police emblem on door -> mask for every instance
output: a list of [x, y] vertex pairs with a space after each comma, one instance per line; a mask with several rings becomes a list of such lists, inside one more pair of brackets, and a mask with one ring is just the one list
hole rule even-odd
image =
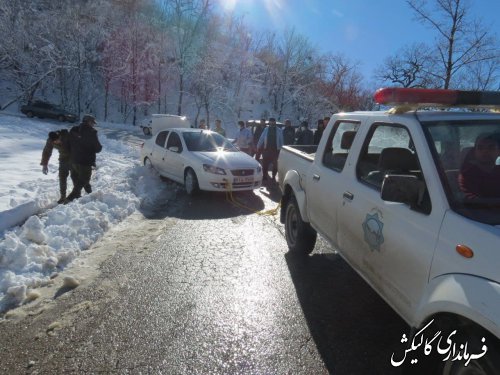
[[373, 214], [367, 214], [365, 219], [362, 225], [364, 233], [364, 239], [367, 243], [372, 251], [380, 251], [380, 245], [384, 242], [383, 229], [384, 223], [380, 220], [378, 212]]

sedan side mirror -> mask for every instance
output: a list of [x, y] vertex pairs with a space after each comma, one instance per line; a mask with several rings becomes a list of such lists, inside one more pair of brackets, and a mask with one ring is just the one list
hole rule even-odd
[[176, 153], [179, 153], [179, 147], [175, 146], [171, 146], [167, 149], [169, 150]]

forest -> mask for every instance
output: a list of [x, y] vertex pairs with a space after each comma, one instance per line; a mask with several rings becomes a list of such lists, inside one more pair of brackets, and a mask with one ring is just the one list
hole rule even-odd
[[104, 121], [117, 121], [135, 125], [153, 113], [168, 113], [188, 116], [194, 125], [203, 117], [211, 124], [217, 117], [234, 124], [238, 120], [273, 116], [282, 121], [286, 118], [311, 121], [339, 111], [374, 109], [372, 94], [376, 86], [455, 88], [474, 90], [500, 90], [500, 57], [497, 37], [470, 15], [471, 2], [466, 0], [405, 0], [418, 20], [435, 30], [435, 40], [405, 46], [381, 62], [372, 77], [363, 77], [356, 62], [343, 54], [340, 46], [337, 52], [322, 53], [292, 27], [285, 30], [261, 31], [252, 30], [243, 19], [220, 11], [215, 0], [5, 0], [0, 2], [0, 93], [1, 109], [15, 108], [33, 99], [49, 100], [79, 114], [92, 113]]

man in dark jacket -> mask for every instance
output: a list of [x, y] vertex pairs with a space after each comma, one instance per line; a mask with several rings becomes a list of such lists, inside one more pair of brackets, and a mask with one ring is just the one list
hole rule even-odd
[[317, 128], [315, 132], [314, 133], [314, 145], [319, 145], [320, 141], [324, 131], [325, 125], [324, 126], [324, 121], [323, 119], [319, 119], [317, 123]]
[[263, 151], [258, 149], [257, 145], [260, 139], [261, 135], [266, 127], [266, 120], [261, 118], [260, 123], [256, 123], [256, 127], [255, 127], [253, 135], [253, 146], [255, 154], [255, 159], [259, 162]]
[[295, 130], [292, 126], [291, 124], [291, 120], [287, 119], [286, 119], [284, 123], [285, 126], [283, 130], [284, 144], [285, 145], [293, 145], [295, 142]]
[[91, 191], [90, 180], [92, 172], [92, 168], [96, 162], [96, 154], [102, 150], [102, 146], [98, 139], [97, 132], [94, 128], [96, 121], [94, 117], [90, 115], [85, 115], [81, 124], [72, 128], [69, 135], [69, 147], [70, 151], [74, 184], [73, 190], [67, 198], [65, 202], [67, 203], [81, 196], [81, 191], [83, 187], [89, 194]]
[[59, 174], [60, 198], [57, 203], [63, 203], [66, 198], [67, 184], [67, 179], [70, 173], [71, 165], [69, 146], [69, 134], [67, 129], [63, 129], [53, 132], [49, 132], [45, 146], [42, 152], [42, 157], [40, 165], [42, 165], [42, 172], [47, 175], [48, 171], [48, 164], [54, 148], [58, 150], [59, 154]]
[[312, 145], [314, 140], [313, 132], [308, 128], [308, 122], [304, 120], [301, 124], [301, 127], [297, 134], [297, 139], [296, 144], [299, 145]]

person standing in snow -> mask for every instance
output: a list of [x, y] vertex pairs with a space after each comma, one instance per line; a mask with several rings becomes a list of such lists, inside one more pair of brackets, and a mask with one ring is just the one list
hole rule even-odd
[[42, 157], [40, 165], [42, 165], [42, 172], [47, 175], [48, 171], [48, 164], [54, 148], [58, 150], [59, 154], [59, 171], [58, 175], [59, 179], [60, 198], [56, 203], [63, 203], [66, 198], [67, 184], [67, 179], [70, 173], [71, 167], [71, 161], [69, 147], [69, 134], [67, 129], [62, 129], [54, 132], [49, 132], [47, 140], [42, 153]]
[[319, 143], [323, 134], [325, 125], [324, 126], [324, 121], [323, 119], [319, 119], [317, 123], [317, 128], [315, 132], [314, 133], [313, 144], [315, 145], [319, 145]]
[[238, 133], [238, 134], [233, 142], [234, 143], [236, 144], [240, 151], [247, 153], [249, 155], [251, 155], [253, 143], [253, 137], [250, 129], [246, 128], [245, 125], [244, 121], [238, 121], [239, 129], [240, 129]]
[[96, 154], [102, 150], [102, 146], [98, 139], [97, 132], [94, 128], [96, 121], [94, 117], [90, 115], [85, 115], [82, 120], [81, 124], [72, 128], [69, 134], [69, 147], [71, 158], [71, 169], [73, 174], [74, 186], [72, 191], [66, 199], [65, 204], [75, 199], [80, 198], [82, 187], [88, 193], [92, 192], [90, 182], [92, 169], [96, 164]]
[[313, 133], [308, 127], [308, 122], [306, 121], [302, 121], [300, 130], [298, 131], [296, 143], [298, 145], [312, 145], [314, 141], [314, 137]]
[[266, 129], [266, 120], [261, 118], [260, 123], [256, 123], [256, 126], [254, 130], [253, 137], [254, 145], [255, 159], [260, 162], [260, 159], [262, 154], [262, 150], [260, 150], [257, 146], [263, 131], [265, 127]]
[[284, 130], [283, 128], [284, 145], [293, 145], [295, 142], [295, 130], [292, 126], [291, 121], [292, 120], [286, 119], [284, 123], [285, 125]]
[[223, 129], [221, 125], [221, 121], [220, 119], [216, 119], [215, 122], [215, 129], [214, 127], [213, 131], [223, 136], [224, 137], [226, 137], [226, 133], [224, 127]]
[[283, 133], [281, 129], [277, 127], [275, 118], [269, 118], [269, 126], [264, 129], [257, 144], [257, 149], [262, 149], [263, 161], [262, 165], [263, 173], [263, 180], [268, 180], [268, 173], [269, 165], [273, 164], [272, 173], [272, 180], [275, 181], [278, 168], [278, 158], [280, 150], [283, 145]]

